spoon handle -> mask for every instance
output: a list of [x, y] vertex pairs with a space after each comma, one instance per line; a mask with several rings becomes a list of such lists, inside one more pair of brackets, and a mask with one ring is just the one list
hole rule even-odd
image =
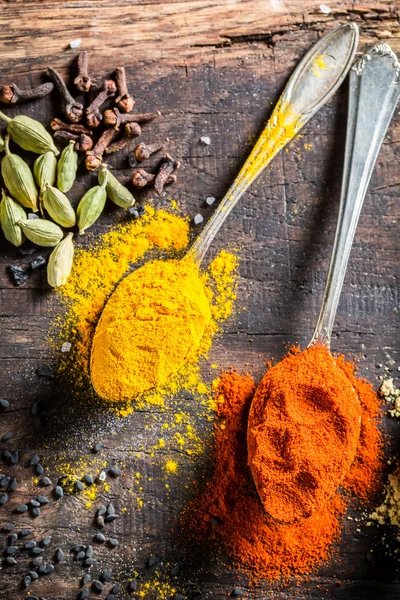
[[321, 107], [327, 102], [343, 81], [352, 63], [358, 43], [358, 27], [351, 22], [332, 31], [319, 40], [307, 53], [300, 62], [290, 78], [264, 130], [238, 175], [200, 235], [189, 250], [187, 255], [200, 264], [212, 241], [228, 215], [246, 190], [276, 155], [298, 132]]
[[329, 349], [332, 330], [358, 220], [375, 163], [386, 132], [400, 96], [400, 65], [396, 56], [388, 45], [380, 43], [364, 54], [351, 70], [349, 86], [349, 106], [343, 176], [338, 221], [321, 309], [316, 327], [310, 345], [317, 343], [325, 344]]

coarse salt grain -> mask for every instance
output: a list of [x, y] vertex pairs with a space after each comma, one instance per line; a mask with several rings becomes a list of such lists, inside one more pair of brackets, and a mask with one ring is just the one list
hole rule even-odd
[[324, 14], [330, 14], [331, 12], [331, 8], [324, 4], [321, 4], [319, 7], [320, 11]]
[[204, 145], [209, 145], [211, 144], [211, 140], [209, 136], [203, 136], [200, 138], [200, 142]]
[[207, 197], [205, 201], [205, 202], [208, 206], [212, 206], [215, 203], [216, 199], [215, 197]]
[[39, 218], [37, 214], [33, 213], [29, 213], [28, 215], [28, 219], [30, 220], [34, 220]]
[[202, 223], [204, 219], [202, 215], [199, 213], [194, 216], [193, 221], [195, 225], [198, 225]]
[[69, 43], [71, 49], [77, 48], [81, 45], [82, 41], [81, 38], [78, 38], [73, 40]]
[[61, 351], [62, 353], [66, 353], [70, 351], [72, 344], [69, 342], [64, 342], [61, 347]]

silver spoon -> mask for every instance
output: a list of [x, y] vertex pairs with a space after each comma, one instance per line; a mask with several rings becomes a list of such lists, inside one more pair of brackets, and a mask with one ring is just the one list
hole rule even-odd
[[[359, 216], [379, 151], [400, 96], [400, 65], [396, 56], [386, 44], [381, 43], [375, 46], [354, 65], [350, 73], [349, 94], [349, 107], [343, 177], [338, 220], [336, 232], [320, 314], [309, 347], [319, 344], [330, 348], [332, 330]], [[292, 522], [313, 513], [324, 504], [315, 501], [315, 488], [309, 487], [306, 503], [297, 495], [298, 479], [308, 473], [307, 466], [312, 460], [303, 448], [301, 464], [282, 469], [285, 474], [278, 484], [278, 478], [268, 484], [263, 476], [263, 464], [253, 459], [260, 451], [257, 442], [257, 435], [260, 439], [269, 432], [268, 411], [261, 411], [266, 402], [262, 394], [255, 393], [249, 416], [248, 431], [249, 462], [259, 495], [267, 512], [279, 521]], [[360, 432], [360, 423], [355, 423], [352, 432], [352, 451], [345, 456], [335, 456], [335, 467], [328, 458], [324, 465], [325, 477], [321, 477], [320, 492], [322, 484], [325, 502], [329, 500], [343, 480], [354, 459]], [[297, 440], [305, 439], [312, 434], [312, 427], [319, 431], [319, 421], [317, 416], [314, 423], [297, 423]], [[360, 404], [355, 392], [346, 401]], [[294, 381], [292, 386], [304, 386], [308, 382]], [[290, 400], [285, 399], [285, 407], [290, 411]], [[286, 503], [281, 502], [284, 496]]]
[[[222, 200], [210, 220], [182, 260], [189, 259], [200, 265], [209, 246], [227, 217], [243, 194], [276, 155], [299, 131], [320, 108], [327, 102], [342, 83], [353, 61], [358, 42], [358, 27], [351, 22], [328, 33], [309, 50], [298, 65], [289, 80], [265, 128], [235, 180]], [[107, 373], [101, 369], [101, 382], [96, 376], [96, 364], [97, 356], [104, 362], [104, 343], [101, 351], [96, 349], [103, 318], [107, 318], [109, 304], [106, 304], [97, 326], [93, 340], [91, 356], [91, 378], [95, 389], [101, 397], [111, 400], [128, 400], [127, 392], [116, 391], [113, 398], [101, 388], [105, 373], [114, 390], [119, 389], [118, 378], [122, 379], [127, 367], [140, 378], [141, 372], [141, 365], [122, 366], [121, 349], [112, 348], [112, 333], [108, 327], [107, 339], [106, 364]], [[178, 371], [190, 349], [182, 345], [181, 351], [182, 363], [175, 361]], [[158, 380], [149, 383], [148, 389], [166, 382]], [[115, 328], [121, 330], [123, 323], [115, 321]], [[119, 285], [111, 296], [115, 302], [115, 295], [119, 293]], [[135, 277], [137, 270], [127, 277]]]

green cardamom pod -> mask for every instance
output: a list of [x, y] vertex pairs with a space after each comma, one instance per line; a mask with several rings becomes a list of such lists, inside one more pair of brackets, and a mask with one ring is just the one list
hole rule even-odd
[[65, 192], [69, 191], [75, 181], [78, 164], [78, 154], [75, 149], [75, 141], [71, 140], [62, 152], [57, 165], [57, 186], [60, 191]]
[[33, 171], [35, 178], [40, 190], [40, 195], [42, 195], [45, 189], [46, 184], [53, 186], [55, 183], [56, 178], [57, 160], [53, 152], [50, 151], [40, 155], [34, 162]]
[[9, 136], [6, 136], [5, 143], [5, 155], [1, 164], [1, 170], [4, 181], [12, 197], [16, 200], [23, 206], [37, 212], [37, 202], [38, 194], [32, 173], [29, 167], [21, 157], [16, 154], [10, 152], [9, 147]]
[[105, 187], [106, 181], [100, 186], [95, 186], [87, 191], [80, 201], [77, 208], [77, 212], [79, 232], [81, 234], [97, 220], [101, 214], [104, 208], [107, 196], [107, 193]]
[[26, 215], [24, 210], [21, 205], [16, 202], [2, 190], [2, 199], [0, 203], [0, 219], [3, 232], [7, 240], [17, 247], [21, 246], [25, 239], [25, 237], [21, 228], [18, 224], [18, 221], [26, 219]]
[[55, 246], [59, 243], [63, 236], [63, 233], [60, 227], [54, 223], [48, 220], [37, 218], [39, 219], [26, 220], [22, 220], [18, 222], [27, 238], [34, 243], [40, 246], [49, 247]]
[[4, 138], [0, 135], [0, 152], [3, 152], [5, 149], [5, 142]]
[[57, 156], [59, 152], [55, 145], [51, 135], [40, 122], [25, 115], [18, 115], [12, 119], [0, 111], [0, 118], [8, 123], [7, 132], [11, 137], [14, 142], [24, 149], [38, 154], [42, 154], [48, 151], [52, 151]]
[[76, 216], [70, 202], [64, 193], [52, 186], [46, 184], [42, 197], [43, 201], [43, 206], [53, 220], [60, 225], [67, 228], [75, 226], [76, 221]]
[[105, 166], [102, 166], [98, 174], [98, 180], [101, 185], [106, 181], [106, 187], [107, 195], [113, 203], [121, 207], [127, 209], [131, 207], [135, 204], [135, 199], [129, 190], [122, 184], [118, 180]]
[[69, 233], [55, 248], [50, 255], [47, 268], [47, 279], [50, 286], [56, 288], [65, 284], [70, 274], [72, 268], [74, 252], [73, 238], [73, 234]]

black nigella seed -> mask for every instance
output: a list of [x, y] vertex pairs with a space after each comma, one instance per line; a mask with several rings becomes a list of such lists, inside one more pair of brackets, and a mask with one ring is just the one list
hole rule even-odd
[[25, 528], [21, 530], [18, 535], [20, 539], [21, 538], [26, 537], [32, 533], [32, 530], [27, 528]]
[[12, 438], [13, 437], [13, 433], [12, 432], [8, 432], [4, 434], [1, 439], [2, 442], [6, 442]]
[[149, 568], [153, 567], [157, 563], [157, 559], [156, 556], [152, 555], [148, 557], [146, 562], [146, 566]]
[[15, 533], [12, 534], [8, 536], [7, 545], [14, 545], [15, 543], [18, 539], [18, 535]]
[[101, 594], [102, 590], [103, 592], [103, 587], [102, 583], [98, 580], [94, 580], [92, 584], [92, 590], [97, 594]]
[[85, 589], [81, 591], [78, 596], [78, 600], [86, 600], [88, 598], [89, 594], [90, 593], [88, 589]]
[[2, 458], [7, 461], [10, 461], [12, 457], [12, 453], [7, 449], [4, 449], [2, 453]]
[[13, 477], [10, 482], [9, 486], [9, 490], [13, 492], [15, 492], [17, 489], [18, 485], [17, 481], [15, 477]]
[[96, 519], [96, 523], [98, 527], [103, 528], [105, 523], [104, 521], [104, 517], [102, 516], [98, 516]]
[[42, 556], [38, 556], [32, 560], [32, 566], [36, 568], [40, 566], [43, 560], [43, 558]]
[[109, 569], [105, 569], [100, 576], [100, 580], [103, 582], [106, 582], [111, 580], [112, 578], [112, 571]]
[[32, 548], [30, 553], [31, 553], [32, 556], [38, 556], [43, 554], [44, 550], [43, 548], [35, 547], [33, 548]]
[[33, 499], [29, 501], [30, 506], [33, 507], [40, 507], [40, 502], [34, 499]]
[[111, 522], [115, 521], [118, 517], [118, 515], [113, 514], [111, 515], [107, 515], [105, 518], [105, 522]]
[[115, 509], [112, 503], [109, 503], [107, 507], [107, 515], [114, 515], [115, 513]]
[[181, 569], [181, 565], [177, 564], [176, 564], [172, 566], [170, 572], [171, 576], [173, 576], [173, 577], [177, 576]]
[[7, 476], [4, 476], [0, 481], [0, 487], [5, 487], [9, 485], [11, 478]]
[[105, 444], [101, 443], [96, 443], [92, 449], [92, 450], [93, 453], [97, 453], [104, 449], [105, 448]]
[[24, 513], [28, 511], [28, 506], [26, 504], [22, 504], [18, 506], [17, 506], [15, 510], [19, 513]]
[[92, 558], [86, 558], [85, 562], [84, 563], [85, 566], [91, 566], [95, 564], [97, 562], [96, 559]]
[[16, 526], [12, 523], [7, 523], [2, 527], [2, 531], [6, 533], [11, 532], [15, 527]]
[[17, 564], [17, 563], [16, 559], [12, 556], [7, 556], [5, 559], [5, 563], [7, 566], [11, 566]]
[[77, 553], [76, 558], [77, 561], [84, 559], [86, 556], [86, 554], [84, 550], [81, 550], [81, 551]]
[[31, 409], [31, 413], [33, 416], [37, 416], [39, 412], [40, 408], [39, 404], [40, 403], [36, 402], [32, 405]]
[[74, 553], [76, 553], [80, 552], [80, 551], [85, 549], [85, 546], [81, 545], [76, 545], [70, 550]]
[[45, 536], [41, 541], [40, 543], [42, 547], [47, 547], [51, 542], [51, 536]]
[[26, 542], [24, 546], [24, 550], [30, 550], [36, 547], [37, 545], [36, 541], [32, 540], [31, 540], [27, 542]]
[[111, 593], [107, 595], [105, 600], [117, 600], [117, 596], [114, 594]]
[[89, 574], [87, 573], [85, 573], [82, 578], [81, 581], [81, 586], [88, 584], [91, 578]]
[[112, 595], [113, 594], [117, 594], [120, 593], [121, 589], [121, 585], [119, 583], [115, 583], [111, 590]]
[[49, 502], [48, 498], [42, 495], [38, 495], [36, 498], [40, 503], [42, 505], [48, 504]]
[[46, 264], [46, 260], [43, 256], [39, 255], [39, 256], [32, 261], [31, 261], [30, 265], [30, 269], [33, 270], [35, 270], [45, 265]]
[[55, 374], [54, 370], [51, 366], [47, 365], [41, 365], [36, 369], [36, 373], [39, 377], [48, 378], [54, 378]]
[[18, 549], [17, 546], [13, 545], [9, 546], [8, 546], [6, 550], [6, 554], [11, 555], [16, 553]]
[[184, 596], [178, 593], [177, 592], [174, 596], [173, 600], [185, 600]]
[[40, 459], [38, 455], [33, 455], [30, 459], [28, 464], [30, 465], [28, 466], [36, 466], [40, 461]]
[[16, 451], [12, 453], [10, 460], [11, 464], [15, 464], [14, 465], [18, 464], [19, 460], [19, 451]]
[[55, 568], [54, 565], [50, 564], [47, 564], [45, 570], [45, 574], [49, 574], [53, 572]]
[[4, 493], [0, 495], [0, 506], [5, 505], [8, 500], [8, 494], [6, 493]]
[[47, 564], [45, 563], [41, 563], [38, 568], [37, 571], [39, 576], [40, 576], [44, 575], [47, 567]]
[[51, 479], [45, 476], [40, 480], [40, 484], [45, 487], [53, 485], [52, 484]]
[[62, 561], [64, 558], [64, 553], [61, 548], [57, 549], [55, 556], [55, 560], [58, 562]]
[[[129, 208], [128, 211], [129, 215], [133, 218], [138, 218], [144, 214], [145, 212], [145, 206], [141, 204]], [[134, 165], [129, 165], [132, 166], [136, 166]], [[132, 156], [131, 153], [130, 156]]]
[[35, 467], [35, 473], [38, 475], [42, 475], [44, 472], [44, 468], [39, 462]]
[[230, 597], [236, 598], [242, 596], [243, 596], [244, 592], [242, 588], [238, 587], [234, 587], [230, 594]]
[[89, 545], [86, 549], [85, 554], [87, 559], [93, 557], [94, 551], [93, 552], [93, 547]]
[[61, 486], [57, 485], [54, 490], [54, 493], [56, 497], [56, 498], [60, 499], [59, 498], [63, 497], [64, 494], [63, 489]]
[[36, 571], [30, 571], [28, 574], [30, 577], [32, 581], [34, 581], [38, 579], [39, 577]]
[[26, 282], [29, 276], [29, 272], [27, 270], [15, 265], [11, 265], [7, 267], [7, 269], [10, 275], [11, 279], [14, 284], [14, 285], [19, 286]]
[[0, 401], [0, 408], [1, 410], [5, 410], [5, 409], [9, 408], [10, 404], [8, 400], [1, 398]]
[[84, 484], [80, 481], [76, 481], [75, 484], [75, 489], [80, 492], [84, 490]]
[[118, 467], [114, 466], [110, 468], [108, 472], [112, 477], [116, 478], [120, 476], [122, 472], [121, 471]]
[[26, 575], [23, 580], [22, 585], [25, 590], [31, 583], [31, 577], [28, 575]]
[[128, 591], [131, 592], [136, 590], [137, 588], [137, 583], [136, 579], [133, 579], [129, 582], [128, 587]]
[[41, 513], [41, 509], [37, 507], [34, 507], [32, 510], [32, 515], [35, 517], [39, 517]]
[[101, 533], [99, 532], [94, 535], [93, 540], [97, 543], [101, 543], [99, 544], [105, 543], [106, 539], [104, 535]]
[[101, 516], [105, 514], [107, 510], [107, 508], [103, 505], [101, 506], [100, 506], [96, 513], [96, 516]]
[[85, 474], [83, 478], [84, 483], [88, 485], [92, 485], [94, 482], [93, 477], [89, 474]]
[[36, 597], [38, 596], [28, 595], [25, 600], [40, 600], [40, 598]]
[[117, 539], [115, 538], [109, 538], [109, 542], [108, 540], [109, 545], [113, 548], [115, 548], [119, 546], [119, 543]]

